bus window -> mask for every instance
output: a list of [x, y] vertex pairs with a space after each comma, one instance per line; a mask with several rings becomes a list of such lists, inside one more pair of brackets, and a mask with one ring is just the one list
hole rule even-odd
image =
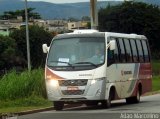
[[[110, 50], [110, 48], [108, 48], [107, 51], [107, 66], [109, 66], [115, 62], [114, 54], [114, 50]], [[110, 39], [109, 39], [107, 43], [109, 43], [110, 40], [114, 40], [116, 39], [112, 38]]]
[[130, 40], [132, 50], [133, 58], [133, 62], [138, 62], [138, 55], [136, 45], [135, 40], [131, 39], [133, 40]]
[[139, 62], [144, 62], [143, 52], [140, 40], [136, 40], [138, 50], [139, 58]]
[[114, 59], [114, 51], [109, 49], [108, 50], [108, 55], [107, 60], [108, 58], [107, 63], [108, 66], [114, 63], [115, 62]]
[[144, 52], [144, 56], [145, 62], [149, 62], [149, 55], [147, 45], [145, 40], [142, 40], [142, 43]]
[[124, 42], [126, 50], [126, 54], [127, 62], [132, 62], [132, 54], [129, 41], [128, 39], [124, 39]]
[[119, 50], [120, 52], [120, 61], [123, 62], [121, 63], [126, 62], [126, 58], [124, 46], [123, 39], [121, 38], [118, 39], [120, 48]]
[[111, 40], [115, 40], [116, 42], [116, 44], [114, 52], [114, 60], [117, 64], [119, 61], [119, 54], [118, 49], [117, 38], [111, 38]]

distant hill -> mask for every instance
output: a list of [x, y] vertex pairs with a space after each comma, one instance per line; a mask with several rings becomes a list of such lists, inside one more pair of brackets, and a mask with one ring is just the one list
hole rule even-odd
[[[36, 8], [35, 11], [39, 13], [42, 17], [44, 19], [59, 19], [72, 17], [80, 19], [83, 17], [81, 16], [89, 16], [90, 12], [89, 2], [74, 3], [62, 4], [56, 4], [45, 2], [28, 2], [28, 7]], [[21, 0], [0, 0], [0, 14], [1, 14], [5, 11], [21, 9], [24, 9], [24, 2]], [[103, 1], [99, 2], [98, 3], [98, 7], [104, 7], [108, 5], [108, 4], [112, 5], [116, 5], [122, 3], [119, 1]], [[160, 5], [160, 0], [138, 0], [136, 1], [141, 1], [152, 4]]]

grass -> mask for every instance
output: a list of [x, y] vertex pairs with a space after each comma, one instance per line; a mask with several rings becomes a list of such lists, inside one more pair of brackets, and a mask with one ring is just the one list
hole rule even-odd
[[28, 97], [32, 95], [43, 97], [46, 97], [46, 93], [45, 88], [44, 78], [43, 74], [44, 74], [42, 69], [38, 69], [30, 72], [26, 71], [23, 72], [19, 74], [16, 73], [16, 71], [12, 71], [9, 73], [3, 76], [1, 80], [0, 81], [0, 100], [14, 100], [20, 98], [24, 98]]
[[156, 91], [160, 90], [160, 60], [153, 60], [152, 63], [153, 76], [152, 83], [152, 91]]
[[153, 75], [160, 75], [160, 60], [154, 60], [153, 59], [152, 64]]
[[37, 70], [32, 70], [31, 72], [25, 71], [21, 73], [17, 74], [14, 70], [10, 72], [3, 76], [0, 80], [0, 113], [14, 112], [27, 110], [30, 109], [40, 108], [50, 106], [52, 105], [46, 98], [45, 84], [44, 79], [44, 70], [40, 69], [35, 69]]
[[48, 107], [52, 106], [52, 103], [45, 99], [41, 97], [32, 96], [28, 98], [16, 99], [16, 100], [0, 101], [0, 113], [10, 113], [19, 112], [23, 111], [36, 109]]
[[152, 91], [159, 91], [160, 89], [160, 76], [154, 76], [152, 80]]

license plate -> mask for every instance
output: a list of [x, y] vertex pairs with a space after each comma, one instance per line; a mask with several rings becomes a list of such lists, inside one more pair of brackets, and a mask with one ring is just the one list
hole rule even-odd
[[67, 86], [67, 90], [79, 90], [78, 87], [72, 86], [68, 87]]

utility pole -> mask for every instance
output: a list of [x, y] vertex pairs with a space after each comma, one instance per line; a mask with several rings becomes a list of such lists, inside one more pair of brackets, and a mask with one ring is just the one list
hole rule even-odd
[[90, 9], [91, 23], [91, 29], [98, 29], [98, 15], [97, 4], [97, 0], [90, 0]]
[[28, 71], [31, 71], [31, 67], [30, 54], [30, 49], [29, 36], [28, 22], [28, 11], [27, 0], [25, 0], [25, 13], [26, 27], [26, 36], [27, 50], [27, 55], [28, 67]]

